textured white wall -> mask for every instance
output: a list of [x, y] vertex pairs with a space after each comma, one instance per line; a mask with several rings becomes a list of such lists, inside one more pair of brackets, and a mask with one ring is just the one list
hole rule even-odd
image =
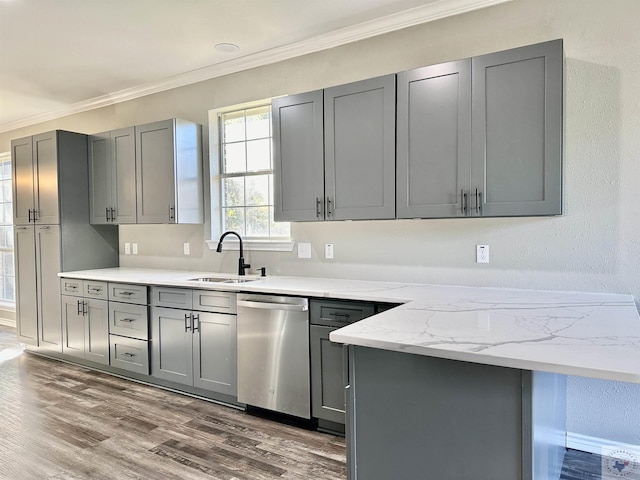
[[[558, 38], [565, 40], [565, 113], [564, 216], [543, 218], [422, 220], [295, 224], [291, 230], [295, 240], [313, 243], [313, 259], [299, 261], [294, 253], [251, 252], [246, 256], [253, 266], [266, 265], [271, 273], [544, 289], [629, 293], [640, 303], [640, 224], [638, 211], [640, 184], [640, 53], [639, 4], [638, 0], [515, 0], [510, 3], [435, 22], [250, 71], [243, 72], [0, 135], [0, 151], [9, 150], [9, 139], [58, 127], [89, 133], [177, 116], [207, 124], [207, 110], [273, 96], [301, 92], [421, 66]], [[640, 385], [610, 383], [576, 378], [569, 381], [568, 431], [640, 445]], [[141, 255], [121, 257], [121, 265], [234, 272], [236, 254], [209, 252], [203, 243], [209, 236], [207, 226], [166, 226], [120, 226], [120, 242], [138, 242]], [[476, 243], [491, 245], [491, 264], [479, 265], [474, 262]], [[324, 242], [335, 244], [335, 260], [322, 260]], [[191, 242], [191, 256], [182, 256], [182, 243]], [[604, 413], [615, 412], [615, 424], [602, 420]]]

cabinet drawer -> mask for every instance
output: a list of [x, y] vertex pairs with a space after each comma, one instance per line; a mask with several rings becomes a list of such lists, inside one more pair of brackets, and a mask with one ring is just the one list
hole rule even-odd
[[107, 283], [105, 282], [89, 280], [83, 280], [83, 296], [86, 298], [100, 299], [107, 300]]
[[149, 357], [148, 342], [143, 340], [133, 339], [116, 335], [109, 335], [111, 366], [137, 373], [149, 375]]
[[83, 296], [83, 281], [78, 279], [73, 279], [63, 278], [60, 280], [61, 288], [61, 294], [65, 295], [76, 296]]
[[193, 304], [192, 297], [192, 290], [190, 289], [165, 287], [151, 287], [151, 304], [154, 306], [185, 309], [191, 309]]
[[109, 300], [130, 303], [146, 305], [147, 303], [147, 287], [143, 285], [120, 284], [116, 283], [109, 283]]
[[236, 313], [236, 293], [201, 290], [193, 290], [193, 296], [192, 309], [200, 311], [211, 312], [234, 314]]
[[375, 305], [372, 303], [343, 301], [323, 300], [314, 300], [312, 299], [310, 303], [310, 323], [315, 324], [331, 326], [338, 326], [349, 324], [370, 316], [375, 313]]
[[143, 340], [148, 340], [148, 307], [144, 305], [131, 304], [116, 302], [109, 302], [109, 333], [135, 338]]

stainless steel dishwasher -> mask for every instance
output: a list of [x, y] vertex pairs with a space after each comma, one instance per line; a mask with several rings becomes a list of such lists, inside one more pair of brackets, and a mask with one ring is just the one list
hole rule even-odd
[[308, 299], [295, 297], [248, 294], [237, 294], [237, 362], [238, 400], [246, 404], [307, 419], [311, 417], [310, 398], [309, 331]]

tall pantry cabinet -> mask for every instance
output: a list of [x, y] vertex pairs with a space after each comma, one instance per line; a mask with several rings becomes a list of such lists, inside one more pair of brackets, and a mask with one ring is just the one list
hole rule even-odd
[[112, 267], [118, 265], [118, 234], [116, 226], [93, 226], [89, 224], [87, 145], [87, 135], [63, 131], [53, 131], [11, 141], [13, 180], [13, 212], [15, 229], [16, 303], [17, 333], [20, 341], [50, 352], [62, 352], [62, 332], [59, 272], [92, 268]]

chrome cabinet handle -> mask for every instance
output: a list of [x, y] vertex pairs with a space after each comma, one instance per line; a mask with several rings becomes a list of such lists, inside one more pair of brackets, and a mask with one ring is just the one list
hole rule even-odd
[[129, 296], [134, 295], [135, 292], [127, 291], [121, 291], [123, 292], [116, 293], [116, 296], [122, 295], [123, 296]]
[[107, 206], [105, 209], [105, 213], [106, 221], [109, 222], [110, 220], [109, 212], [109, 208]]
[[199, 314], [195, 314], [194, 316], [192, 313], [191, 319], [192, 317], [193, 325], [192, 329], [194, 333], [200, 330], [200, 327]]
[[132, 358], [136, 356], [135, 354], [128, 352], [126, 352], [122, 354], [124, 356], [130, 358]]
[[461, 189], [460, 194], [460, 202], [461, 214], [463, 214], [463, 216], [465, 212], [464, 209], [464, 199], [463, 201], [464, 195], [464, 191], [465, 190]]
[[77, 300], [77, 314], [79, 315], [83, 314], [83, 311], [81, 309], [81, 301], [79, 300]]
[[35, 209], [32, 210], [33, 214], [33, 222], [35, 223], [37, 220], [37, 210]]
[[188, 332], [191, 328], [190, 322], [189, 321], [191, 318], [191, 314], [188, 314], [188, 313], [184, 315], [185, 331], [186, 332]]
[[320, 219], [322, 215], [322, 202], [320, 198], [318, 197], [316, 197], [316, 217]]
[[328, 315], [338, 318], [344, 318], [345, 320], [350, 318], [350, 314], [342, 312], [333, 312]]
[[175, 209], [173, 206], [169, 206], [169, 221], [174, 221], [175, 219]]
[[329, 197], [328, 196], [326, 200], [327, 206], [327, 217], [329, 217], [333, 216], [333, 210], [332, 206], [333, 202], [331, 198]]
[[116, 211], [114, 207], [110, 208], [111, 220], [113, 222], [117, 221], [116, 220]]
[[88, 311], [88, 302], [84, 301], [82, 303], [82, 315], [85, 316], [87, 315]]
[[32, 209], [28, 209], [28, 223], [31, 223], [32, 221]]
[[123, 318], [119, 320], [119, 322], [123, 322], [130, 323], [136, 321], [136, 319], [128, 318]]
[[481, 191], [478, 191], [478, 189], [476, 189], [476, 212], [477, 214], [481, 214], [482, 212], [482, 199], [483, 195]]
[[98, 293], [102, 292], [102, 288], [93, 287], [89, 287], [91, 288], [88, 288], [88, 292], [91, 293]]

